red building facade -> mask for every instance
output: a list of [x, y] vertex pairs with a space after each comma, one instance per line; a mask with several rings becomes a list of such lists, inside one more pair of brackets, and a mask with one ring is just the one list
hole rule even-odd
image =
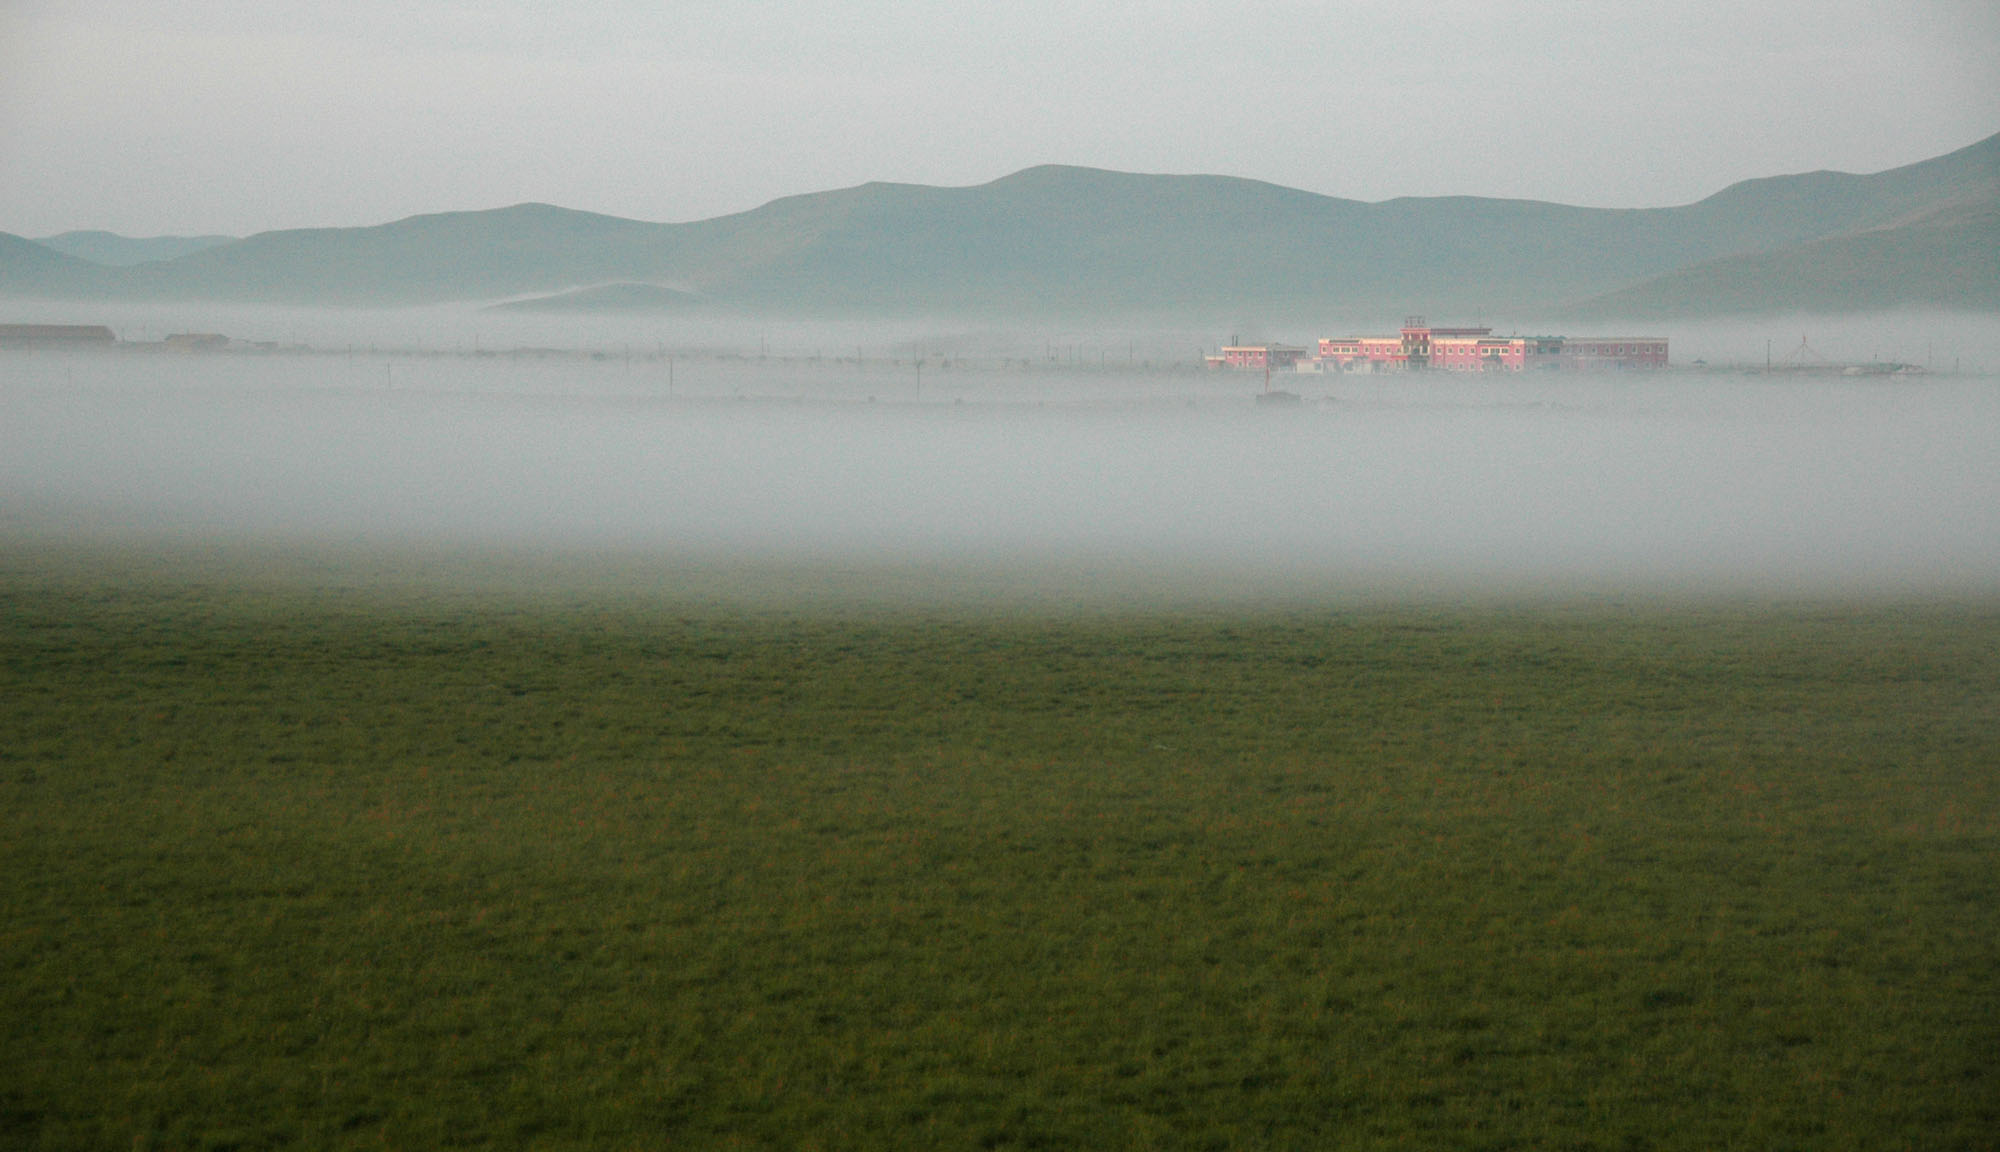
[[1458, 372], [1666, 368], [1668, 364], [1668, 341], [1661, 337], [1594, 337], [1576, 338], [1557, 336], [1495, 337], [1487, 327], [1432, 327], [1421, 317], [1409, 317], [1398, 336], [1362, 336], [1321, 339], [1317, 353], [1321, 368], [1349, 371], [1381, 371], [1431, 369]]

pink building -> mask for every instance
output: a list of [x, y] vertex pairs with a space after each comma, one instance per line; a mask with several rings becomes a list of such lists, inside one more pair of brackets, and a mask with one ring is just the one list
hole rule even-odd
[[1398, 336], [1363, 336], [1321, 339], [1317, 355], [1322, 367], [1351, 371], [1370, 371], [1432, 369], [1459, 372], [1624, 368], [1665, 368], [1668, 363], [1668, 341], [1661, 337], [1568, 338], [1559, 336], [1495, 337], [1487, 327], [1434, 327], [1415, 316], [1408, 318]]
[[1401, 337], [1351, 337], [1342, 339], [1324, 339], [1320, 341], [1319, 359], [1329, 361], [1344, 369], [1353, 368], [1372, 370], [1400, 369], [1407, 366], [1409, 356]]
[[1532, 353], [1543, 342], [1540, 338], [1494, 337], [1487, 335], [1433, 336], [1431, 355], [1426, 367], [1450, 371], [1522, 371], [1530, 365]]

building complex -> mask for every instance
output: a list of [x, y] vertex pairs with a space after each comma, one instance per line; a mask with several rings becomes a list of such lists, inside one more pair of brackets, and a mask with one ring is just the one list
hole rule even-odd
[[1320, 339], [1315, 356], [1312, 349], [1283, 345], [1232, 345], [1207, 358], [1211, 367], [1253, 370], [1348, 371], [1369, 372], [1430, 369], [1456, 372], [1621, 369], [1662, 369], [1668, 366], [1668, 340], [1662, 337], [1494, 336], [1488, 327], [1432, 327], [1421, 317], [1409, 317], [1398, 334]]

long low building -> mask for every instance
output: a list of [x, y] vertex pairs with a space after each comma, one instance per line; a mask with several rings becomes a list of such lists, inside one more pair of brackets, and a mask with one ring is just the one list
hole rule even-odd
[[36, 348], [78, 346], [98, 346], [116, 344], [116, 336], [108, 326], [94, 325], [21, 324], [0, 324], [0, 348]]
[[1257, 371], [1293, 368], [1311, 358], [1312, 350], [1306, 347], [1275, 344], [1261, 345], [1231, 345], [1222, 347], [1220, 354], [1206, 357], [1210, 367]]
[[1668, 339], [1661, 337], [1494, 336], [1489, 327], [1431, 327], [1420, 317], [1410, 317], [1397, 336], [1362, 336], [1321, 339], [1315, 368], [1349, 371], [1443, 370], [1461, 372], [1500, 371], [1620, 369], [1651, 369], [1668, 367]]

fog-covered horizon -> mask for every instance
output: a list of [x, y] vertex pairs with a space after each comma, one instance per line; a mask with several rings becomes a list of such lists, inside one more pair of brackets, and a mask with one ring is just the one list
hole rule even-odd
[[[1877, 594], [1992, 593], [2000, 588], [2000, 385], [1986, 376], [1791, 379], [1733, 373], [1279, 376], [1304, 402], [1284, 409], [1253, 403], [1261, 377], [1100, 362], [869, 360], [539, 358], [11, 353], [0, 357], [0, 532], [14, 549], [61, 538], [287, 547], [632, 555], [677, 563], [1133, 573], [1182, 586], [1340, 588], [1388, 595], [1564, 592]], [[828, 336], [788, 330], [771, 343]], [[1722, 348], [1746, 335], [1708, 333]]]
[[[805, 319], [778, 314], [546, 313], [493, 311], [478, 304], [331, 308], [190, 301], [75, 301], [22, 299], [0, 303], [0, 320], [11, 323], [104, 325], [125, 343], [155, 343], [174, 333], [218, 333], [240, 343], [267, 343], [333, 353], [466, 353], [549, 349], [622, 355], [675, 354], [728, 357], [906, 359], [916, 355], [973, 360], [1019, 359], [1113, 366], [1196, 360], [1227, 342], [1312, 344], [1322, 337], [1395, 332], [1411, 308], [1384, 307], [1369, 314], [1328, 314], [1305, 320], [1247, 309], [1233, 315], [1166, 317], [1138, 313], [1012, 319], [1002, 316], [899, 316]], [[1668, 338], [1674, 363], [1759, 366], [1769, 357], [1780, 361], [1802, 343], [1829, 361], [1895, 361], [1943, 372], [2000, 372], [2000, 314], [1913, 309], [1834, 316], [1798, 313], [1677, 320], [1653, 318], [1576, 321], [1526, 315], [1430, 314], [1434, 324], [1490, 324], [1498, 334], [1641, 335]]]

